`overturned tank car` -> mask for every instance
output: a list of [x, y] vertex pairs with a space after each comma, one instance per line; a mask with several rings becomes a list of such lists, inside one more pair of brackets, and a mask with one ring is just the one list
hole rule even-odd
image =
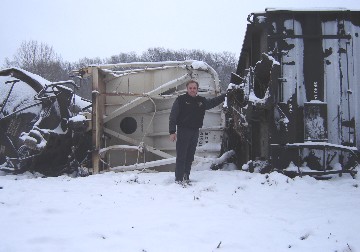
[[354, 177], [359, 159], [360, 137], [360, 59], [360, 12], [343, 9], [321, 10], [293, 10], [267, 9], [263, 12], [250, 14], [236, 73], [232, 75], [230, 87], [236, 89], [227, 100], [226, 127], [223, 145], [224, 150], [235, 149], [238, 165], [251, 170], [258, 169], [264, 171], [277, 170], [289, 175], [311, 175], [324, 177], [324, 175], [349, 173]]
[[18, 68], [8, 68], [0, 71], [0, 170], [16, 173], [27, 171], [39, 172], [47, 176], [54, 176], [64, 173], [80, 173], [85, 171], [80, 168], [87, 155], [87, 150], [91, 148], [91, 139], [88, 131], [87, 120], [84, 112], [91, 103], [80, 99], [69, 86], [76, 87], [75, 83], [71, 81], [52, 83], [39, 76]]
[[[169, 116], [173, 102], [180, 95], [186, 93], [186, 84], [191, 78], [199, 81], [199, 94], [206, 97], [213, 97], [220, 94], [219, 78], [215, 70], [203, 61], [167, 61], [165, 62], [138, 62], [91, 66], [78, 70], [77, 74], [84, 78], [89, 77], [92, 81], [92, 149], [92, 161], [93, 173], [98, 173], [104, 171], [122, 171], [140, 169], [154, 169], [160, 171], [173, 171], [176, 158], [175, 144], [169, 140]], [[203, 129], [201, 129], [196, 152], [196, 159], [207, 157], [216, 157], [220, 154], [224, 120], [221, 106], [206, 112]]]

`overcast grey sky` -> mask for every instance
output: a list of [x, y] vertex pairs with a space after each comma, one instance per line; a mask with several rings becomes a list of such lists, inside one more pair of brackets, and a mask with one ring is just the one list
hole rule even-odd
[[247, 22], [248, 13], [263, 11], [268, 7], [297, 9], [341, 7], [360, 10], [359, 0], [212, 0], [86, 0], [0, 0], [1, 7], [0, 52], [0, 66], [4, 61], [5, 57], [12, 58], [23, 41], [34, 40], [45, 43], [53, 47], [56, 53], [62, 56], [63, 60], [73, 62], [84, 57], [92, 58], [96, 57], [105, 58], [123, 52], [135, 52], [139, 54], [151, 47], [162, 47], [175, 50], [184, 49], [199, 49], [211, 52], [229, 51], [239, 55]]

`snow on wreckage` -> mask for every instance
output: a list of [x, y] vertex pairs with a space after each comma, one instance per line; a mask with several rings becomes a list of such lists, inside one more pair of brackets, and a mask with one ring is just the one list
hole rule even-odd
[[39, 76], [18, 68], [0, 70], [0, 169], [8, 172], [19, 173], [26, 171], [39, 172], [47, 176], [55, 176], [64, 173], [75, 173], [80, 176], [83, 170], [79, 169], [81, 161], [86, 160], [87, 151], [90, 147], [90, 137], [86, 131], [87, 127], [87, 120], [82, 110], [91, 104], [75, 95], [70, 87], [77, 88], [73, 81], [52, 83]]
[[232, 149], [236, 151], [238, 165], [247, 163], [246, 168], [252, 170], [257, 168], [264, 171], [278, 170], [288, 175], [311, 175], [324, 177], [334, 174], [350, 173], [354, 177], [359, 160], [360, 134], [360, 101], [357, 97], [360, 93], [360, 62], [357, 56], [360, 52], [360, 12], [343, 9], [300, 10], [266, 9], [266, 11], [249, 15], [249, 21], [236, 73], [232, 75], [231, 82], [236, 91], [232, 97], [228, 97], [224, 143], [225, 149]]

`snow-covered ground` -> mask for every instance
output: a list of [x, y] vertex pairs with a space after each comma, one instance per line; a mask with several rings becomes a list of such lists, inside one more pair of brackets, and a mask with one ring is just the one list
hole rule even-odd
[[354, 179], [347, 174], [327, 181], [319, 181], [309, 177], [291, 179], [279, 173], [273, 173], [266, 175], [235, 170], [211, 171], [206, 163], [201, 163], [191, 175], [193, 181], [191, 186], [184, 187], [174, 183], [174, 172], [153, 173], [128, 172], [120, 173], [111, 172], [87, 177], [72, 178], [67, 176], [47, 178], [37, 177], [31, 174], [0, 176], [0, 252], [31, 251], [78, 251], [170, 252], [253, 251], [302, 251], [326, 251], [351, 252], [360, 251], [360, 197], [359, 178]]

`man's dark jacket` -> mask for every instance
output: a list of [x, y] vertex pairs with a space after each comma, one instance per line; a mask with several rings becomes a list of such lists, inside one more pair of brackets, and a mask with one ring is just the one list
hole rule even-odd
[[216, 107], [224, 101], [225, 94], [216, 97], [211, 99], [206, 99], [205, 97], [199, 96], [193, 97], [186, 93], [187, 94], [180, 95], [174, 102], [169, 118], [169, 133], [172, 134], [176, 132], [176, 126], [194, 129], [200, 129], [203, 125], [203, 121], [206, 110]]

